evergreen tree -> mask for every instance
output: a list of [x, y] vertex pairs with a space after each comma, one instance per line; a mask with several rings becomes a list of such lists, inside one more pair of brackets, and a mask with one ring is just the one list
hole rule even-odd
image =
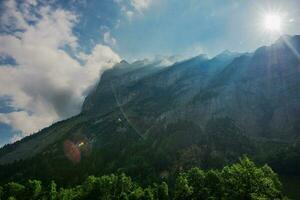
[[149, 187], [145, 189], [144, 192], [144, 198], [142, 199], [147, 200], [154, 200], [154, 196], [153, 191], [151, 188], [152, 187]]
[[57, 186], [55, 182], [53, 181], [52, 180], [49, 186], [49, 200], [56, 200], [57, 198]]
[[11, 197], [13, 197], [17, 199], [23, 199], [24, 197], [25, 191], [25, 187], [22, 185], [18, 183], [12, 182], [5, 184], [4, 187], [4, 199]]
[[174, 199], [177, 200], [186, 199], [190, 199], [192, 195], [193, 191], [193, 188], [190, 186], [189, 185], [188, 181], [186, 177], [186, 174], [182, 173], [184, 174], [180, 174], [178, 178], [177, 177], [176, 182], [174, 194]]
[[141, 200], [144, 196], [144, 192], [142, 188], [141, 187], [137, 187], [136, 189], [132, 191], [129, 195], [129, 200]]
[[0, 200], [1, 200], [4, 194], [3, 188], [4, 187], [0, 186]]
[[166, 182], [162, 182], [162, 183], [163, 184], [159, 185], [158, 190], [158, 199], [161, 200], [167, 200], [169, 199], [169, 195], [168, 186]]
[[41, 181], [35, 180], [28, 180], [28, 182], [26, 186], [26, 198], [28, 199], [35, 200], [33, 199], [38, 199], [41, 194], [42, 190], [42, 186]]

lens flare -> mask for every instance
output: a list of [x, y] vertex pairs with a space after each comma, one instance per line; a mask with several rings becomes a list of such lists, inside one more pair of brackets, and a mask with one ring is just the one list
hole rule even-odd
[[81, 154], [80, 150], [77, 145], [72, 142], [73, 141], [67, 140], [64, 143], [64, 152], [67, 158], [74, 163], [79, 163], [81, 159]]

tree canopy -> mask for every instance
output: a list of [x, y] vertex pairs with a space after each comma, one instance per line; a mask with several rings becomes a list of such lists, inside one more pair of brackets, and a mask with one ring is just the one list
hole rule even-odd
[[181, 172], [174, 177], [174, 184], [170, 180], [169, 184], [163, 181], [160, 184], [154, 183], [150, 185], [143, 186], [138, 183], [133, 181], [130, 177], [122, 173], [100, 176], [101, 177], [90, 176], [81, 184], [66, 188], [62, 187], [58, 188], [54, 181], [44, 185], [41, 181], [35, 180], [29, 180], [23, 184], [12, 182], [0, 186], [0, 199], [7, 200], [17, 199], [32, 200], [36, 199], [51, 200], [83, 200], [87, 199], [102, 200], [167, 200], [171, 199], [178, 200], [186, 199], [195, 200], [208, 199], [212, 200], [223, 199], [223, 200], [230, 199], [256, 200], [271, 199], [284, 199], [281, 189], [281, 184], [276, 173], [273, 172], [271, 168], [266, 165], [261, 167], [256, 166], [249, 158], [243, 156], [238, 163], [226, 166], [220, 170], [213, 169], [207, 170], [202, 170], [198, 168], [192, 168], [189, 170]]

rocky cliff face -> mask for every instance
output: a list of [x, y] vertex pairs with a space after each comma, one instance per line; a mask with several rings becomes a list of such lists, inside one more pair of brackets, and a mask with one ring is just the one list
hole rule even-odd
[[[83, 107], [83, 112], [89, 115], [93, 113], [99, 115], [111, 112], [116, 109], [121, 109], [123, 113], [131, 122], [135, 127], [143, 132], [156, 125], [162, 123], [161, 119], [165, 119], [169, 112], [175, 111], [182, 107], [185, 108], [192, 100], [209, 82], [215, 75], [219, 73], [235, 58], [241, 54], [231, 53], [226, 51], [212, 59], [208, 59], [205, 55], [200, 55], [196, 57], [176, 63], [171, 66], [162, 68], [152, 64], [145, 65], [140, 62], [134, 63], [130, 65], [124, 62], [117, 65], [115, 68], [104, 73], [96, 90], [88, 96]], [[174, 120], [168, 119], [169, 123]], [[186, 113], [183, 109], [181, 112]]]
[[202, 124], [213, 118], [223, 117], [225, 116], [233, 119], [238, 126], [245, 130], [246, 134], [251, 136], [271, 138], [280, 138], [286, 140], [293, 140], [299, 136], [299, 132], [296, 128], [299, 122], [300, 106], [300, 81], [299, 76], [300, 68], [300, 57], [296, 54], [300, 51], [299, 40], [298, 36], [293, 38], [281, 39], [271, 46], [258, 49], [253, 55], [244, 55], [236, 59], [230, 64], [220, 73], [216, 74], [212, 80], [196, 95], [189, 106], [180, 111], [187, 110], [191, 118]]
[[[205, 128], [208, 121], [215, 118], [226, 117], [230, 118], [250, 136], [292, 140], [297, 137], [298, 131], [294, 127], [299, 123], [300, 103], [299, 55], [296, 54], [300, 49], [299, 43], [300, 38], [296, 36], [282, 38], [269, 47], [262, 47], [251, 54], [234, 54], [226, 51], [212, 59], [208, 59], [204, 56], [200, 56], [177, 63], [170, 67], [164, 69], [140, 65], [137, 70], [129, 65], [127, 67], [133, 70], [124, 74], [108, 77], [108, 72], [104, 74], [96, 91], [88, 97], [85, 105], [90, 104], [93, 112], [100, 113], [112, 111], [115, 107], [121, 107], [135, 125], [144, 131], [158, 123], [163, 123], [161, 119], [171, 122], [182, 119], [190, 120]], [[143, 121], [143, 128], [135, 118]], [[88, 108], [83, 110], [88, 112]]]

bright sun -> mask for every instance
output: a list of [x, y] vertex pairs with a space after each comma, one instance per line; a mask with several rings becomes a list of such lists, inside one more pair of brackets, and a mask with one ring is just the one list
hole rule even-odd
[[282, 19], [280, 15], [278, 14], [268, 14], [264, 16], [264, 27], [267, 31], [272, 32], [280, 32], [282, 28]]

